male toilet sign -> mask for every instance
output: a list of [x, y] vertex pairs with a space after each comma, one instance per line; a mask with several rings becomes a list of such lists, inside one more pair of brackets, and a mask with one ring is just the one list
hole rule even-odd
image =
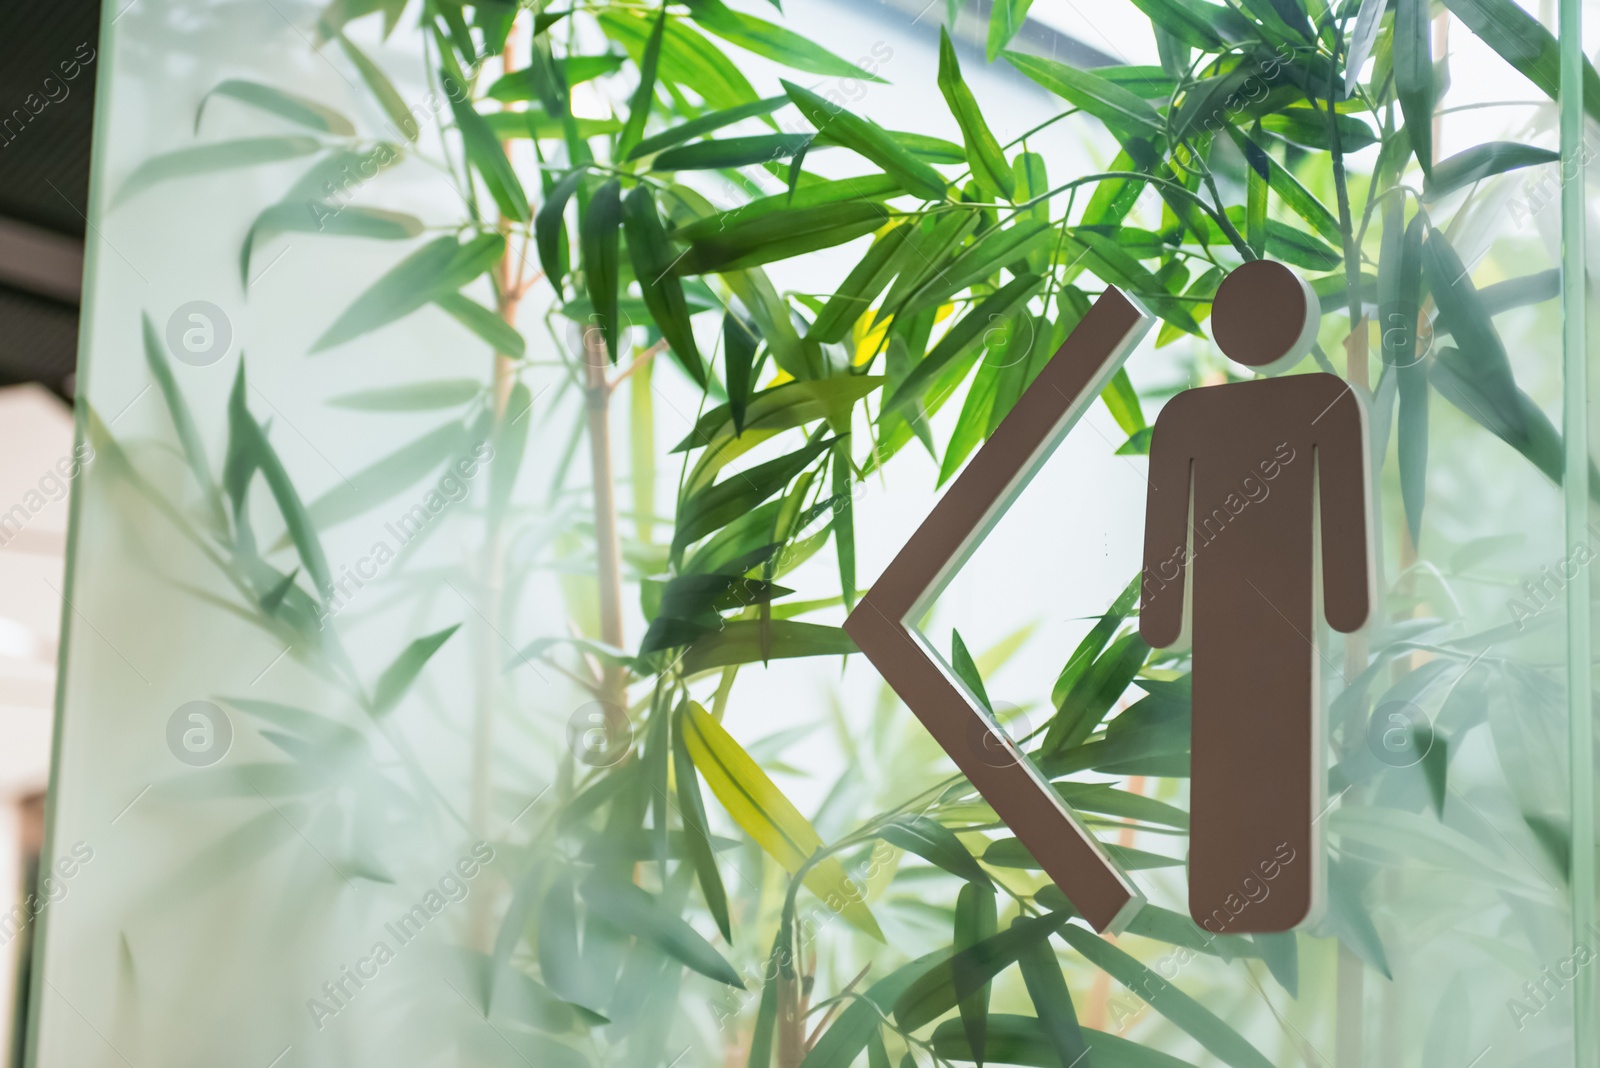
[[[1168, 402], [1153, 429], [1139, 629], [1154, 647], [1193, 639], [1192, 811], [1189, 867], [1191, 916], [1213, 932], [1287, 931], [1314, 912], [1322, 873], [1315, 832], [1323, 769], [1317, 695], [1316, 534], [1321, 536], [1322, 601], [1329, 624], [1346, 632], [1363, 626], [1373, 602], [1365, 418], [1360, 398], [1334, 375], [1310, 374], [1192, 389]], [[1109, 286], [846, 621], [845, 629], [1088, 922], [1099, 931], [1120, 930], [1143, 904], [1142, 894], [910, 623], [924, 611], [1101, 390], [1152, 323], [1149, 314]], [[1256, 260], [1231, 273], [1214, 298], [1212, 320], [1217, 343], [1234, 360], [1269, 371], [1299, 361], [1313, 341], [1320, 310], [1311, 289], [1282, 265]], [[1273, 879], [1271, 893], [1242, 906], [1268, 872]]]

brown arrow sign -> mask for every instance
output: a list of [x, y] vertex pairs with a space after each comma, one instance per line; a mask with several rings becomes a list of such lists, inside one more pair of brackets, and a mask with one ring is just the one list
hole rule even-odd
[[889, 684], [1083, 916], [1098, 932], [1121, 930], [1145, 902], [1140, 892], [1081, 824], [1045, 778], [1005, 734], [911, 622], [920, 618], [1098, 395], [1154, 321], [1147, 311], [1109, 285], [845, 622], [845, 629]]

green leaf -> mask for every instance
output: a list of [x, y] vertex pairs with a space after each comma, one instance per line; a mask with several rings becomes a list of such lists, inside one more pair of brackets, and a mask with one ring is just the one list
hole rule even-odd
[[1560, 162], [1560, 153], [1512, 142], [1495, 141], [1475, 145], [1436, 164], [1431, 178], [1425, 185], [1423, 198], [1426, 202], [1436, 200], [1455, 190], [1494, 175], [1530, 166]]
[[[966, 160], [973, 170], [973, 178], [995, 198], [1009, 200], [1016, 189], [1016, 180], [995, 136], [962, 77], [962, 70], [948, 32], [940, 27], [939, 32], [939, 90], [962, 132], [962, 141], [966, 141]], [[1020, 8], [1019, 17], [1034, 0], [1012, 0], [995, 5], [989, 21], [989, 58], [992, 62], [998, 50], [994, 44], [994, 24], [1013, 8]]]
[[652, 318], [680, 365], [703, 390], [707, 382], [706, 370], [691, 327], [690, 315], [680, 280], [672, 271], [673, 253], [661, 223], [651, 188], [640, 182], [623, 201], [623, 225], [630, 256], [643, 298]]
[[729, 400], [729, 409], [736, 435], [743, 433], [745, 412], [751, 395], [756, 352], [761, 339], [753, 326], [741, 319], [730, 310], [724, 314], [722, 329], [724, 353], [724, 372]]
[[1428, 449], [1428, 385], [1425, 352], [1418, 352], [1422, 262], [1421, 245], [1426, 229], [1426, 216], [1419, 212], [1407, 227], [1403, 220], [1403, 202], [1392, 197], [1385, 206], [1379, 272], [1380, 350], [1383, 361], [1395, 370], [1399, 396], [1398, 450], [1402, 499], [1413, 546], [1420, 545], [1422, 517], [1426, 494], [1426, 472]]
[[[1314, 107], [1293, 107], [1259, 117], [1258, 123], [1263, 130], [1300, 146], [1323, 151], [1331, 151], [1331, 140], [1326, 112]], [[1335, 119], [1338, 131], [1341, 151], [1347, 154], [1357, 152], [1377, 143], [1378, 138], [1369, 125], [1356, 116], [1336, 114]]]
[[818, 438], [801, 448], [781, 457], [756, 465], [709, 486], [688, 486], [679, 508], [673, 546], [675, 556], [691, 543], [718, 529], [780, 491], [806, 468], [828, 446], [828, 441]]
[[875, 231], [889, 219], [888, 209], [871, 201], [845, 201], [772, 213], [736, 221], [719, 233], [694, 238], [675, 269], [681, 274], [701, 274], [734, 271], [839, 245]]
[[165, 346], [146, 312], [142, 317], [144, 350], [146, 363], [162, 395], [185, 459], [206, 501], [214, 529], [219, 533], [227, 529], [226, 518], [221, 499], [211, 473], [202, 438], [188, 405], [173, 375]]
[[413, 641], [380, 676], [374, 686], [371, 708], [372, 715], [380, 717], [393, 710], [411, 687], [428, 661], [459, 628], [459, 623]]
[[1441, 231], [1430, 229], [1422, 247], [1423, 274], [1439, 310], [1438, 325], [1453, 336], [1456, 346], [1439, 349], [1430, 368], [1430, 379], [1439, 392], [1466, 414], [1518, 450], [1555, 483], [1563, 481], [1564, 453], [1560, 434], [1534, 402], [1516, 384], [1504, 346], [1464, 265]]
[[1199, 0], [1133, 0], [1134, 4], [1155, 24], [1162, 27], [1181, 43], [1205, 52], [1223, 51], [1225, 44], [1216, 31], [1218, 14], [1206, 11], [1214, 6]]
[[[1511, 0], [1445, 0], [1445, 6], [1460, 18], [1467, 27], [1551, 99], [1558, 100], [1560, 92], [1560, 63], [1559, 48], [1554, 37], [1539, 21]], [[1600, 77], [1586, 57], [1583, 61], [1582, 79], [1583, 110], [1590, 119], [1600, 120]]]
[[[853, 1000], [815, 1044], [802, 1062], [801, 1068], [851, 1068], [872, 1034], [877, 1033], [888, 1013], [907, 987], [929, 971], [947, 962], [953, 951], [946, 947], [913, 960], [872, 985], [859, 997]], [[958, 1021], [951, 1021], [958, 1034], [964, 1034]]]
[[492, 128], [473, 106], [468, 89], [446, 71], [441, 71], [441, 78], [467, 158], [483, 180], [502, 216], [523, 223], [530, 218], [530, 210], [522, 185]]
[[617, 143], [616, 156], [627, 160], [632, 148], [642, 137], [644, 128], [655, 99], [656, 81], [664, 35], [668, 19], [667, 5], [663, 3], [655, 26], [647, 42], [641, 59], [639, 82], [631, 99], [628, 120]]
[[689, 751], [685, 743], [681, 720], [688, 714], [686, 704], [678, 712], [678, 729], [673, 732], [674, 790], [678, 800], [678, 813], [685, 829], [690, 860], [695, 869], [705, 902], [725, 941], [732, 945], [734, 941], [726, 892], [717, 866], [697, 774]]
[[337, 34], [340, 45], [355, 66], [362, 79], [388, 118], [394, 131], [406, 139], [415, 142], [421, 129], [417, 119], [385, 73], [360, 49], [342, 33]]
[[816, 135], [781, 133], [708, 140], [665, 150], [656, 155], [649, 166], [652, 171], [663, 171], [722, 169], [761, 164], [788, 158], [806, 149]]
[[408, 315], [440, 296], [454, 292], [489, 269], [504, 253], [505, 241], [497, 233], [477, 237], [462, 245], [454, 237], [443, 236], [426, 243], [372, 284], [315, 342], [310, 351], [316, 353], [337, 346]]
[[994, 710], [986, 691], [982, 677], [958, 631], [952, 628], [952, 654], [950, 666], [958, 678], [973, 695], [984, 710], [992, 717]]
[[990, 11], [985, 52], [987, 61], [992, 63], [1002, 52], [1024, 25], [1032, 0], [996, 0]]
[[616, 364], [620, 332], [618, 312], [618, 270], [619, 232], [621, 221], [620, 181], [612, 178], [595, 192], [580, 223], [580, 243], [587, 292], [601, 328], [610, 362]]
[[781, 85], [805, 118], [820, 132], [825, 132], [830, 140], [854, 151], [876, 164], [911, 193], [925, 200], [943, 200], [947, 183], [930, 165], [917, 159], [880, 126], [834, 105], [819, 95], [785, 80]]
[[1148, 426], [1137, 395], [1124, 367], [1119, 369], [1101, 394], [1101, 398], [1123, 432], [1130, 435]]
[[1427, 176], [1432, 174], [1432, 124], [1435, 99], [1435, 84], [1430, 34], [1430, 0], [1396, 0], [1393, 35], [1393, 74], [1396, 92], [1405, 120], [1405, 131], [1419, 164]]
[[1382, 24], [1382, 19], [1388, 4], [1388, 0], [1361, 0], [1354, 28], [1350, 36], [1345, 63], [1344, 92], [1346, 97], [1351, 96], [1360, 78], [1362, 70], [1378, 39]]
[[[1109, 1033], [1088, 1028], [1082, 1032], [1089, 1037], [1080, 1046], [1092, 1051], [1090, 1055], [1077, 1054], [1075, 1059], [1063, 1058], [1045, 1020], [1010, 1014], [991, 1014], [987, 1050], [990, 1062], [1041, 1068], [1190, 1068], [1192, 1063]], [[946, 1061], [970, 1061], [974, 1058], [958, 1020], [949, 1020], [935, 1028], [931, 1043], [933, 1051]]]
[[854, 609], [857, 594], [856, 549], [854, 526], [854, 491], [848, 438], [842, 438], [834, 444], [831, 488], [834, 500], [832, 526], [839, 572], [841, 593], [847, 612]]
[[342, 136], [354, 136], [355, 129], [348, 119], [336, 111], [314, 100], [263, 84], [241, 79], [229, 79], [217, 85], [202, 98], [195, 115], [194, 132], [198, 134], [202, 116], [210, 100], [217, 96], [230, 97], [299, 125], [321, 132]]
[[997, 928], [996, 892], [991, 884], [968, 881], [962, 886], [957, 896], [952, 944], [958, 953], [951, 960], [954, 985], [958, 988], [969, 988], [970, 992], [959, 998], [958, 1006], [964, 1029], [977, 1062], [982, 1065], [990, 1003], [991, 977], [982, 975], [983, 968], [964, 952], [996, 936]]
[[1114, 83], [1095, 74], [1046, 58], [1007, 51], [1005, 58], [1014, 68], [1040, 85], [1103, 122], [1115, 132], [1131, 137], [1164, 138], [1165, 125], [1160, 115], [1144, 99]]
[[250, 282], [249, 271], [254, 249], [263, 241], [279, 234], [291, 232], [388, 240], [405, 240], [418, 236], [423, 230], [422, 220], [408, 214], [352, 205], [331, 205], [320, 200], [309, 200], [302, 202], [283, 202], [269, 207], [257, 216], [241, 247], [241, 280], [247, 288]]
[[[1002, 971], [1015, 963], [1028, 948], [1048, 941], [1050, 934], [1066, 926], [1071, 913], [1055, 912], [1016, 921], [1004, 932], [992, 935], [965, 947], [956, 946], [957, 951], [947, 961], [928, 970], [911, 984], [895, 1001], [894, 1014], [897, 1024], [907, 1032], [914, 1031], [934, 1021], [980, 989]], [[969, 882], [968, 887], [979, 886]]]
[[515, 481], [523, 460], [532, 423], [532, 394], [525, 382], [516, 381], [507, 398], [504, 411], [494, 427], [493, 454], [490, 462], [489, 499], [488, 507], [492, 522], [497, 522], [504, 516], [510, 504]]
[[[691, 701], [682, 723], [686, 746], [697, 768], [732, 819], [769, 855], [792, 876], [822, 849], [823, 842], [814, 829], [740, 745], [698, 704]], [[829, 856], [811, 864], [803, 884], [858, 929], [882, 942], [882, 933], [838, 858]]]
[[650, 944], [692, 970], [736, 989], [744, 989], [744, 985], [736, 970], [690, 925], [672, 912], [652, 894], [638, 886], [596, 873], [581, 883], [580, 892], [589, 909], [619, 930]]
[[897, 817], [881, 829], [879, 836], [892, 845], [915, 854], [958, 877], [973, 882], [988, 883], [989, 879], [976, 860], [953, 832], [935, 820], [921, 814], [906, 814]]
[[1048, 939], [1044, 939], [1024, 949], [1018, 956], [1018, 963], [1028, 992], [1037, 1014], [1039, 1027], [1055, 1052], [1059, 1064], [1065, 1066], [1084, 1061], [1088, 1050], [1062, 970]]
[[[557, 60], [563, 83], [569, 88], [582, 83], [613, 74], [620, 70], [628, 58], [623, 54], [608, 53], [597, 55], [573, 55]], [[539, 98], [538, 76], [534, 68], [525, 68], [500, 77], [489, 87], [484, 96], [505, 103], [511, 103]]]
[[1060, 931], [1061, 937], [1093, 964], [1107, 973], [1192, 1037], [1222, 1062], [1235, 1068], [1272, 1068], [1271, 1062], [1222, 1020], [1174, 985], [1116, 946], [1083, 927], [1068, 925]]
[[939, 342], [902, 382], [885, 404], [885, 414], [904, 411], [917, 402], [938, 373], [977, 344], [994, 322], [1015, 312], [1037, 291], [1043, 280], [1036, 275], [1024, 275], [1014, 279], [982, 301], [946, 332]]
[[434, 380], [358, 391], [336, 396], [326, 401], [329, 405], [350, 410], [374, 412], [406, 412], [435, 410], [461, 406], [476, 398], [484, 388], [477, 379], [458, 379]]
[[316, 528], [279, 457], [246, 405], [244, 361], [242, 357], [230, 405], [230, 446], [225, 468], [224, 483], [238, 511], [251, 475], [258, 470], [267, 483], [302, 563], [321, 597], [327, 599], [333, 590], [331, 573]]
[[706, 30], [728, 42], [793, 69], [826, 77], [849, 78], [881, 83], [885, 80], [835, 55], [808, 38], [785, 28], [728, 7], [719, 0], [696, 0], [690, 7], [690, 16]]
[[351, 479], [341, 481], [309, 505], [308, 514], [319, 530], [327, 530], [343, 522], [362, 515], [419, 483], [446, 462], [454, 459], [470, 446], [474, 429], [458, 421], [451, 421], [433, 429], [355, 474]]
[[715, 668], [780, 659], [820, 656], [843, 656], [859, 651], [851, 638], [840, 628], [787, 620], [742, 620], [725, 623], [719, 630], [693, 642], [682, 662], [684, 673], [688, 675]]
[[1336, 216], [1301, 184], [1298, 179], [1269, 153], [1261, 148], [1259, 157], [1251, 153], [1247, 146], [1254, 144], [1244, 133], [1233, 126], [1228, 126], [1228, 132], [1238, 146], [1253, 160], [1265, 160], [1269, 168], [1267, 177], [1269, 188], [1294, 212], [1330, 241], [1342, 244], [1342, 233]]
[[627, 160], [638, 159], [749, 118], [767, 115], [788, 103], [786, 94], [763, 99], [737, 107], [705, 114], [645, 138], [636, 144], [626, 156]]
[[[739, 107], [757, 101], [758, 97], [739, 67], [720, 49], [679, 18], [671, 18], [666, 26], [658, 70], [658, 82], [686, 86], [712, 109], [723, 110]], [[613, 9], [597, 13], [597, 20], [607, 37], [621, 44], [637, 64], [641, 61], [654, 25], [642, 10]]]
[[111, 200], [114, 208], [162, 181], [276, 162], [306, 156], [322, 150], [323, 144], [313, 137], [294, 135], [224, 141], [183, 148], [147, 159], [130, 173]]
[[578, 167], [565, 175], [550, 188], [535, 217], [534, 224], [535, 243], [541, 267], [552, 284], [560, 291], [561, 281], [566, 272], [562, 252], [562, 246], [566, 235], [564, 213], [567, 204], [587, 173], [585, 167]]
[[493, 311], [458, 293], [451, 293], [436, 297], [434, 302], [459, 322], [491, 346], [495, 353], [504, 355], [520, 360], [525, 354], [526, 343], [521, 333]]

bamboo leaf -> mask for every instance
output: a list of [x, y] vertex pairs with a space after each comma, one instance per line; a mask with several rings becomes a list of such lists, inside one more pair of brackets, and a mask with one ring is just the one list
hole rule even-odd
[[656, 171], [703, 170], [732, 168], [769, 163], [788, 158], [802, 152], [812, 143], [816, 135], [780, 133], [702, 141], [661, 151], [651, 162], [650, 169]]
[[313, 137], [295, 135], [223, 141], [183, 148], [149, 158], [128, 175], [112, 199], [113, 208], [159, 183], [173, 179], [277, 162], [309, 155], [321, 150], [324, 145]]
[[409, 140], [414, 142], [420, 132], [420, 124], [385, 73], [361, 50], [341, 32], [337, 34], [341, 47], [355, 65], [360, 76], [378, 102], [396, 133]]
[[[655, 26], [646, 44], [640, 63], [639, 83], [631, 99], [628, 119], [618, 140], [616, 151], [618, 157], [628, 159], [632, 149], [642, 138], [644, 128], [655, 99], [656, 82], [665, 30], [668, 19], [667, 5], [663, 3]], [[569, 76], [569, 86], [573, 82]]]
[[465, 86], [448, 72], [440, 71], [441, 78], [467, 158], [483, 180], [502, 216], [523, 223], [530, 218], [529, 207], [522, 185], [492, 128], [472, 105], [470, 94]]
[[919, 160], [898, 143], [891, 134], [876, 124], [832, 104], [817, 94], [787, 81], [782, 81], [785, 91], [804, 117], [820, 132], [825, 132], [830, 140], [854, 151], [876, 164], [911, 193], [925, 200], [940, 200], [944, 198], [947, 184], [941, 175], [926, 163]]
[[708, 31], [728, 42], [793, 69], [826, 77], [849, 78], [882, 83], [883, 79], [835, 55], [808, 38], [785, 28], [728, 7], [719, 0], [696, 0], [690, 7], [691, 17]]
[[569, 172], [551, 187], [534, 219], [535, 241], [541, 267], [552, 284], [559, 290], [566, 272], [562, 254], [562, 245], [566, 234], [564, 217], [565, 207], [587, 173], [583, 166]]
[[880, 836], [892, 845], [915, 854], [958, 877], [972, 882], [989, 883], [989, 877], [956, 835], [942, 824], [927, 816], [918, 814], [907, 814], [897, 817], [881, 829]]
[[1475, 145], [1436, 164], [1431, 178], [1425, 185], [1423, 200], [1434, 201], [1455, 190], [1494, 175], [1526, 167], [1560, 162], [1560, 153], [1512, 142], [1495, 141]]
[[758, 100], [741, 106], [702, 115], [645, 138], [635, 144], [624, 159], [630, 160], [641, 158], [747, 119], [766, 115], [789, 103], [786, 94]]
[[680, 280], [672, 271], [673, 253], [660, 220], [652, 192], [646, 184], [640, 182], [623, 201], [623, 226], [631, 259], [646, 307], [680, 365], [703, 390], [706, 386], [707, 374], [691, 327], [689, 311]]
[[761, 340], [753, 325], [741, 319], [731, 310], [724, 314], [722, 330], [724, 354], [724, 372], [729, 400], [728, 406], [736, 436], [743, 433], [745, 415], [752, 389], [756, 352]]
[[1039, 1026], [1062, 1067], [1085, 1060], [1088, 1049], [1062, 970], [1048, 939], [1043, 939], [1022, 950], [1018, 957], [1019, 968], [1037, 1015]]
[[983, 300], [952, 327], [922, 361], [917, 364], [885, 403], [885, 414], [905, 411], [918, 401], [937, 375], [959, 357], [971, 350], [993, 324], [1020, 309], [1042, 284], [1042, 278], [1032, 275], [1024, 275], [1016, 278]]
[[1131, 137], [1164, 138], [1166, 128], [1159, 114], [1147, 102], [1128, 90], [1095, 74], [1043, 57], [1007, 52], [1004, 58], [1018, 71], [1075, 106], [1099, 119], [1114, 131]]
[[315, 342], [310, 351], [316, 353], [337, 346], [408, 315], [440, 296], [454, 292], [489, 269], [504, 252], [504, 239], [497, 234], [488, 234], [460, 245], [454, 237], [443, 236], [426, 243], [372, 284]]
[[419, 483], [443, 464], [464, 452], [472, 442], [473, 428], [459, 421], [452, 421], [435, 428], [360, 471], [347, 481], [342, 481], [308, 505], [308, 515], [319, 530], [327, 530], [350, 519], [366, 514], [376, 507]]
[[432, 634], [413, 640], [380, 676], [375, 684], [370, 708], [374, 716], [381, 717], [394, 709], [409, 690], [429, 660], [438, 650], [460, 627], [458, 623]]
[[1425, 174], [1431, 176], [1433, 162], [1432, 125], [1435, 98], [1435, 84], [1430, 35], [1430, 0], [1396, 0], [1393, 36], [1393, 74], [1397, 96], [1405, 119], [1405, 131], [1417, 159]]
[[992, 6], [990, 12], [985, 53], [987, 61], [991, 63], [999, 56], [1014, 37], [1023, 28], [1032, 0], [998, 0]]
[[841, 656], [857, 652], [857, 647], [841, 628], [786, 620], [740, 620], [725, 623], [720, 629], [692, 644], [682, 662], [685, 674], [693, 674], [710, 669], [771, 660], [815, 656]]
[[678, 274], [702, 274], [734, 271], [846, 243], [879, 229], [889, 218], [888, 209], [873, 201], [844, 201], [755, 216], [734, 222], [721, 232], [692, 237], [687, 252], [677, 261]]
[[947, 961], [928, 970], [909, 985], [894, 1003], [894, 1016], [900, 1027], [909, 1032], [925, 1026], [952, 1009], [1018, 960], [1028, 948], [1048, 941], [1050, 934], [1066, 926], [1071, 914], [1067, 912], [1056, 912], [1019, 920], [1002, 933], [991, 935], [966, 947], [954, 946], [955, 952]]
[[[1526, 11], [1510, 0], [1445, 0], [1445, 5], [1477, 36], [1548, 96], [1552, 100], [1558, 100], [1560, 91], [1560, 57], [1557, 42], [1548, 29]], [[1583, 110], [1590, 119], [1600, 120], [1600, 77], [1588, 59], [1584, 57], [1582, 73]]]
[[[692, 701], [683, 722], [686, 746], [703, 778], [736, 823], [769, 855], [790, 874], [794, 874], [824, 846], [814, 829], [755, 762], [708, 712]], [[804, 879], [804, 885], [857, 928], [882, 942], [882, 932], [837, 858], [827, 857], [813, 864]]]
[[433, 302], [491, 346], [494, 352], [519, 360], [525, 355], [526, 343], [521, 333], [493, 311], [458, 293], [449, 293], [436, 297]]
[[653, 895], [638, 886], [596, 873], [581, 884], [580, 892], [588, 908], [619, 930], [651, 944], [690, 969], [736, 989], [745, 989], [737, 972], [709, 943], [684, 920], [670, 911]]
[[1198, 1042], [1220, 1060], [1233, 1068], [1272, 1068], [1271, 1062], [1222, 1020], [1181, 990], [1111, 943], [1076, 925], [1067, 925], [1059, 932], [1063, 938], [1093, 964], [1105, 971]]
[[983, 1063], [990, 1001], [991, 977], [982, 975], [982, 969], [964, 952], [996, 936], [997, 931], [996, 892], [992, 885], [968, 881], [962, 886], [957, 896], [952, 945], [958, 952], [951, 960], [953, 984], [958, 988], [970, 987], [970, 992], [959, 998], [958, 1005], [961, 1021], [978, 1065]]
[[618, 309], [619, 276], [618, 271], [619, 235], [621, 220], [620, 181], [613, 179], [604, 184], [595, 192], [580, 223], [580, 241], [586, 288], [605, 341], [606, 352], [611, 363], [617, 363], [620, 332]]
[[215, 96], [229, 97], [297, 124], [320, 132], [342, 136], [354, 136], [355, 129], [348, 119], [336, 111], [314, 100], [267, 85], [242, 79], [229, 79], [218, 84], [203, 97], [196, 111], [194, 129], [197, 135], [206, 106]]
[[482, 384], [476, 379], [463, 378], [429, 381], [357, 391], [330, 398], [327, 403], [332, 406], [352, 410], [374, 412], [406, 412], [443, 409], [463, 405], [477, 397], [483, 390]]
[[734, 942], [726, 892], [717, 866], [697, 774], [689, 751], [685, 744], [682, 722], [688, 710], [685, 704], [678, 711], [678, 728], [673, 735], [674, 788], [678, 801], [678, 812], [685, 829], [685, 841], [707, 906], [723, 937], [731, 946]]
[[161, 392], [185, 459], [206, 503], [214, 529], [219, 532], [227, 530], [226, 516], [216, 484], [212, 477], [203, 442], [188, 405], [173, 375], [163, 343], [147, 313], [142, 316], [144, 351], [146, 363]]

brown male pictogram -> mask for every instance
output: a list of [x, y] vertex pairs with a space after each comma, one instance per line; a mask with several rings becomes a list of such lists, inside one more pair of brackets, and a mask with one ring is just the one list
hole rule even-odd
[[[1351, 632], [1364, 624], [1373, 601], [1365, 412], [1358, 396], [1335, 375], [1311, 374], [1187, 390], [1167, 404], [1153, 428], [1140, 628], [1152, 647], [1175, 645], [1194, 629], [1190, 904], [1192, 917], [1213, 932], [1282, 931], [1304, 921], [1314, 908], [1322, 873], [1314, 826], [1323, 777], [1317, 694], [1316, 535], [1321, 534], [1324, 612], [1334, 628]], [[1143, 905], [1143, 896], [909, 621], [924, 612], [1115, 372], [1152, 323], [1150, 316], [1110, 285], [849, 617], [844, 628], [1092, 927], [1120, 930]], [[1280, 264], [1255, 260], [1230, 273], [1213, 300], [1213, 325], [1218, 346], [1240, 363], [1269, 370], [1295, 363], [1313, 343], [1320, 310], [1311, 289]]]
[[[1335, 375], [1315, 373], [1197, 388], [1179, 394], [1162, 409], [1152, 434], [1140, 630], [1152, 647], [1175, 646], [1192, 630], [1192, 764], [1189, 899], [1191, 916], [1213, 932], [1285, 931], [1308, 919], [1318, 905], [1322, 854], [1315, 830], [1324, 780], [1318, 694], [1317, 567], [1324, 615], [1333, 628], [1350, 633], [1366, 623], [1374, 596], [1371, 560], [1366, 417], [1359, 395]], [[1233, 360], [1260, 368], [1296, 361], [1309, 349], [1320, 313], [1315, 294], [1293, 272], [1275, 262], [1253, 261], [1231, 272], [1214, 297], [1213, 326], [1217, 345]]]

